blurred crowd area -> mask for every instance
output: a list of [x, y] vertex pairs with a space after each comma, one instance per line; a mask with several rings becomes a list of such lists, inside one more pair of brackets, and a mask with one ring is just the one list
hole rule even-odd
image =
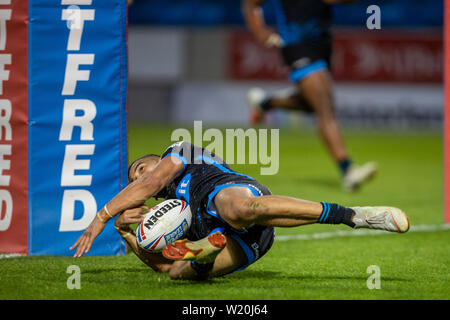
[[[129, 118], [131, 123], [139, 122], [189, 126], [195, 120], [202, 120], [211, 125], [244, 127], [248, 125], [248, 111], [246, 96], [247, 90], [256, 85], [270, 92], [291, 88], [292, 84], [287, 79], [287, 69], [283, 66], [277, 49], [266, 49], [257, 43], [245, 27], [240, 0], [135, 0], [129, 8]], [[442, 85], [443, 51], [442, 40], [443, 0], [357, 0], [353, 3], [333, 5], [333, 53], [331, 69], [335, 84], [336, 111], [341, 122], [348, 126], [382, 128], [441, 128], [443, 116], [443, 89]], [[268, 124], [278, 127], [291, 127], [312, 126], [313, 118], [294, 112], [275, 112], [268, 117]], [[367, 30], [367, 6], [376, 4], [381, 9], [381, 30]], [[270, 0], [263, 5], [265, 19], [270, 26], [275, 28], [275, 13]]]
[[[235, 26], [240, 26], [244, 25], [241, 9], [241, 0], [134, 0], [134, 5], [130, 8], [129, 19], [131, 24], [167, 25], [184, 26], [216, 26], [220, 25]], [[360, 0], [350, 4], [339, 4], [333, 6], [335, 25], [340, 26], [363, 26], [364, 22], [361, 18], [361, 14], [369, 5], [376, 4], [382, 7], [384, 27], [438, 27], [442, 26], [443, 1], [437, 0]], [[271, 25], [275, 25], [275, 15], [269, 0], [264, 4], [266, 21]]]

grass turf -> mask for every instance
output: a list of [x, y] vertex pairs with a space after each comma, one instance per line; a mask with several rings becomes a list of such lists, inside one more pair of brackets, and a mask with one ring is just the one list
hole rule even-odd
[[[171, 281], [167, 275], [154, 273], [132, 254], [119, 257], [85, 257], [77, 260], [66, 257], [24, 257], [0, 259], [0, 299], [266, 299], [450, 299], [450, 231], [431, 232], [336, 238], [301, 241], [275, 242], [274, 246], [262, 259], [243, 271], [205, 282]], [[440, 133], [406, 132], [345, 132], [346, 141], [356, 162], [377, 160], [380, 170], [378, 177], [359, 192], [351, 195], [341, 191], [338, 172], [315, 133], [307, 131], [280, 133], [280, 170], [275, 176], [260, 176], [258, 165], [235, 165], [234, 168], [252, 176], [268, 186], [274, 194], [288, 195], [316, 201], [336, 202], [345, 205], [387, 205], [398, 206], [407, 212], [412, 224], [440, 224], [443, 220], [443, 194], [442, 137]], [[149, 128], [142, 126], [131, 126], [129, 136], [130, 160], [149, 152], [161, 154], [170, 143], [171, 128]], [[277, 234], [304, 234], [349, 229], [344, 226], [313, 225], [297, 228], [277, 229]], [[71, 264], [79, 265], [81, 272], [81, 290], [68, 290], [66, 284], [69, 275], [65, 272]], [[369, 275], [366, 271], [369, 265], [378, 265], [381, 272], [381, 290], [368, 290], [366, 283]]]

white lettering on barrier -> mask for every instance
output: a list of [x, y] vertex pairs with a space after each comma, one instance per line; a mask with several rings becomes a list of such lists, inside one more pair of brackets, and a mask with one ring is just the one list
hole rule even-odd
[[90, 170], [90, 159], [77, 159], [77, 155], [82, 155], [86, 156], [94, 154], [95, 145], [91, 144], [87, 145], [66, 145], [61, 178], [61, 186], [90, 186], [92, 179], [92, 175], [87, 175], [75, 174], [75, 170]]
[[11, 103], [9, 100], [4, 99], [0, 99], [0, 140], [8, 140], [8, 141], [12, 140], [12, 130], [10, 122], [11, 114], [12, 110]]
[[63, 5], [90, 5], [92, 4], [92, 0], [62, 0], [61, 3]]
[[79, 67], [81, 65], [93, 65], [95, 54], [68, 54], [63, 88], [62, 95], [74, 95], [76, 89], [77, 81], [89, 81], [90, 75], [90, 70], [80, 70]]
[[5, 50], [6, 46], [7, 35], [6, 32], [6, 21], [10, 20], [11, 18], [11, 10], [0, 10], [0, 50]]
[[[78, 99], [66, 99], [64, 102], [63, 116], [63, 120], [60, 132], [59, 141], [68, 141], [72, 139], [72, 135], [74, 127], [79, 127], [81, 130], [80, 139], [85, 141], [89, 141], [93, 140], [93, 133], [94, 127], [92, 122], [96, 115], [96, 107], [94, 103], [90, 100]], [[83, 115], [79, 116], [75, 115], [77, 111], [82, 111]], [[1, 117], [0, 119], [0, 126], [1, 124]]]
[[9, 186], [10, 184], [10, 177], [9, 175], [5, 175], [3, 174], [3, 170], [10, 170], [10, 165], [11, 161], [4, 158], [5, 155], [11, 156], [12, 152], [12, 146], [10, 145], [5, 145], [1, 144], [0, 147], [0, 186]]
[[[0, 99], [0, 141], [12, 141], [12, 129], [10, 121], [12, 109], [11, 101], [6, 99]], [[13, 201], [10, 191], [5, 189], [0, 189], [0, 231], [6, 231], [10, 226], [12, 218], [13, 206]], [[5, 187], [10, 187], [10, 175], [4, 174], [3, 170], [10, 170], [11, 164], [11, 160], [5, 158], [5, 156], [12, 156], [12, 144], [0, 144], [0, 186]], [[4, 51], [6, 49], [7, 31], [6, 21], [11, 19], [12, 10], [1, 8], [0, 11], [0, 51]], [[3, 95], [3, 84], [9, 80], [10, 75], [10, 71], [5, 69], [5, 65], [10, 65], [12, 61], [12, 54], [2, 53], [0, 55], [0, 95]], [[0, 5], [11, 5], [11, 0], [0, 0]]]
[[[81, 189], [70, 189], [64, 191], [62, 202], [62, 208], [60, 224], [59, 231], [65, 232], [68, 231], [79, 231], [85, 229], [95, 217], [97, 210], [97, 206], [96, 201], [92, 194], [89, 191]], [[83, 204], [83, 209], [84, 209], [82, 217], [79, 219], [75, 219], [75, 203], [78, 201]]]
[[[95, 217], [97, 210], [97, 204], [95, 198], [88, 190], [80, 189], [70, 189], [64, 191], [62, 201], [59, 231], [77, 231], [84, 230]], [[94, 141], [94, 128], [93, 121], [96, 116], [97, 110], [95, 104], [89, 99], [65, 99], [63, 107], [63, 118], [60, 129], [59, 141], [73, 141], [73, 128], [80, 127], [80, 141]], [[91, 163], [89, 157], [94, 154], [95, 144], [66, 144], [61, 175], [61, 187], [90, 186], [92, 182], [92, 174], [76, 174], [77, 170], [89, 171]], [[74, 5], [71, 7], [62, 9], [61, 20], [66, 22], [69, 28], [67, 51], [79, 51], [86, 21], [95, 21], [95, 10], [85, 10], [74, 6], [81, 5], [91, 5], [93, 0], [61, 0], [61, 5]], [[79, 81], [90, 81], [90, 70], [80, 70], [80, 66], [94, 65], [95, 54], [68, 53], [65, 72], [63, 88], [61, 94], [65, 96], [74, 96]], [[77, 201], [83, 204], [83, 212], [80, 219], [75, 219], [75, 205]], [[77, 115], [77, 111], [82, 112], [82, 115]], [[82, 155], [84, 159], [77, 158]]]
[[[4, 94], [3, 93], [3, 81], [8, 81], [10, 72], [9, 70], [5, 70], [5, 65], [9, 65], [11, 64], [12, 56], [11, 54], [0, 54], [0, 95]], [[1, 9], [0, 11], [1, 13]]]
[[[4, 189], [0, 190], [0, 208], [5, 208], [5, 213], [1, 212], [1, 213], [3, 217], [0, 217], [0, 231], [6, 231], [9, 227], [11, 222], [12, 216], [13, 203], [11, 195], [9, 191], [7, 190], [2, 190]], [[3, 203], [5, 203], [5, 207], [4, 205]]]
[[67, 47], [67, 51], [72, 50], [76, 51], [80, 50], [81, 39], [84, 27], [84, 21], [93, 21], [95, 16], [95, 10], [86, 10], [80, 9], [74, 6], [73, 8], [66, 9], [62, 11], [62, 20], [66, 20], [69, 21], [70, 29], [69, 37]]

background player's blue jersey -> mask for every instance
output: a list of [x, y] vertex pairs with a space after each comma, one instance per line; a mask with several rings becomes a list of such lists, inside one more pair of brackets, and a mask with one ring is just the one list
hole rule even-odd
[[320, 39], [326, 39], [330, 37], [330, 30], [332, 19], [331, 7], [320, 0], [271, 0], [276, 12], [276, 19], [279, 33], [283, 40], [285, 45], [289, 45], [313, 41]]

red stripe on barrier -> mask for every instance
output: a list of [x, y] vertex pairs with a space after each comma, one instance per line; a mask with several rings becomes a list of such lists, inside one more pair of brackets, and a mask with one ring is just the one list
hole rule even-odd
[[0, 5], [1, 17], [6, 18], [6, 39], [0, 39], [0, 67], [2, 92], [0, 94], [0, 160], [1, 164], [0, 177], [0, 252], [5, 252], [26, 254], [28, 250], [28, 157], [28, 72], [27, 68], [28, 62], [28, 1], [13, 1], [9, 5]]

